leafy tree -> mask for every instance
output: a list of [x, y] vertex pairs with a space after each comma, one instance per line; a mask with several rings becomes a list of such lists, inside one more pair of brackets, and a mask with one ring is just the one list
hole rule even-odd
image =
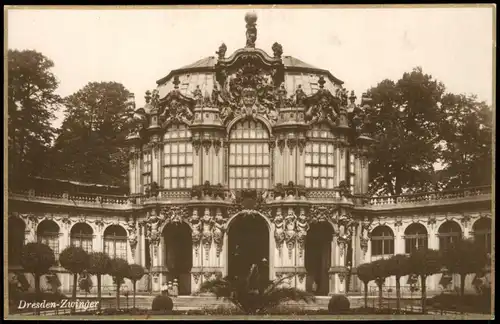
[[435, 274], [441, 271], [442, 263], [442, 256], [437, 250], [427, 249], [422, 248], [415, 251], [410, 254], [409, 261], [410, 273], [417, 275], [421, 278], [422, 302], [422, 312], [426, 314], [426, 280], [428, 276]]
[[[50, 268], [56, 264], [55, 255], [51, 248], [47, 245], [40, 243], [29, 243], [24, 246], [22, 252], [21, 265], [25, 271], [32, 273], [34, 277], [35, 283], [35, 288], [36, 300], [39, 301], [40, 293], [40, 280], [41, 276], [48, 273]], [[38, 307], [36, 310], [36, 314], [39, 315], [40, 311]]]
[[379, 308], [382, 308], [383, 294], [382, 287], [385, 281], [385, 280], [389, 275], [389, 271], [388, 264], [387, 260], [381, 259], [382, 260], [377, 260], [371, 263], [373, 277], [378, 287], [379, 291]]
[[288, 277], [273, 281], [263, 281], [257, 271], [253, 268], [247, 277], [231, 277], [219, 278], [203, 282], [198, 293], [211, 293], [215, 294], [217, 298], [222, 298], [228, 300], [248, 315], [262, 314], [284, 302], [292, 300], [297, 301], [303, 300], [308, 303], [315, 300], [314, 295], [299, 289], [292, 287], [283, 287], [281, 285]]
[[[73, 274], [73, 283], [72, 298], [76, 303], [76, 297], [78, 282], [78, 275], [89, 267], [89, 256], [86, 251], [79, 247], [69, 246], [60, 253], [59, 260], [62, 267], [63, 267]], [[72, 310], [73, 314], [75, 311], [75, 307]]]
[[133, 109], [129, 102], [130, 93], [122, 84], [114, 82], [91, 82], [75, 93], [64, 99], [66, 110], [66, 117], [59, 132], [54, 148], [54, 157], [57, 168], [60, 172], [59, 176], [85, 182], [104, 182], [116, 185], [122, 185], [126, 184], [128, 168], [128, 153], [125, 140], [128, 134], [131, 121], [127, 117]]
[[388, 272], [390, 276], [395, 276], [396, 282], [397, 307], [398, 314], [400, 310], [401, 289], [400, 282], [401, 277], [409, 274], [410, 272], [409, 264], [409, 260], [408, 256], [401, 254], [397, 254], [399, 255], [395, 255], [386, 261], [387, 265]]
[[53, 62], [41, 53], [31, 50], [9, 50], [7, 55], [8, 65], [8, 135], [9, 173], [14, 184], [17, 176], [26, 176], [41, 175], [46, 162], [45, 156], [54, 136], [54, 130], [51, 123], [55, 117], [54, 114], [60, 101], [60, 97], [55, 92], [58, 86], [58, 82], [51, 70], [54, 66]]
[[364, 298], [365, 308], [369, 307], [368, 306], [368, 286], [369, 282], [375, 279], [373, 273], [372, 264], [370, 263], [364, 263], [357, 267], [357, 275], [359, 279], [363, 282], [364, 286]]
[[371, 123], [366, 130], [369, 135], [377, 140], [369, 154], [371, 159], [370, 167], [371, 183], [370, 191], [382, 194], [398, 195], [408, 191], [419, 189], [428, 189], [432, 182], [429, 174], [433, 174], [433, 165], [439, 156], [435, 148], [439, 142], [439, 125], [441, 118], [438, 104], [445, 90], [442, 84], [433, 79], [431, 75], [424, 74], [421, 68], [415, 68], [411, 73], [404, 73], [401, 79], [396, 82], [389, 80], [384, 80], [367, 92], [372, 99], [372, 108], [368, 113]]
[[442, 120], [440, 131], [442, 151], [441, 160], [444, 166], [442, 173], [443, 183], [440, 185], [446, 189], [453, 189], [459, 187], [468, 187], [482, 185], [490, 185], [492, 180], [492, 110], [486, 103], [478, 101], [476, 96], [446, 94], [442, 100], [441, 111], [446, 118]]
[[460, 276], [460, 290], [461, 296], [464, 296], [465, 288], [465, 280], [467, 275], [483, 272], [484, 269], [488, 262], [488, 257], [486, 251], [482, 249], [472, 240], [459, 240], [451, 245], [443, 254], [443, 263], [449, 272], [459, 274]]
[[136, 285], [137, 281], [141, 279], [144, 276], [145, 272], [144, 268], [140, 265], [136, 264], [132, 264], [129, 268], [129, 272], [127, 276], [127, 278], [131, 280], [133, 284], [133, 293], [134, 291], [133, 300], [133, 308], [135, 308], [136, 294]]
[[127, 277], [130, 273], [129, 269], [129, 265], [127, 261], [123, 259], [117, 258], [115, 258], [111, 260], [111, 261], [109, 274], [114, 277], [115, 282], [116, 286], [116, 295], [117, 309], [120, 309], [120, 287], [123, 282], [123, 279]]
[[98, 310], [101, 311], [101, 304], [102, 298], [101, 291], [102, 275], [110, 273], [111, 267], [111, 260], [108, 255], [102, 252], [92, 252], [89, 256], [89, 266], [88, 271], [89, 273], [97, 276], [97, 284], [98, 306]]

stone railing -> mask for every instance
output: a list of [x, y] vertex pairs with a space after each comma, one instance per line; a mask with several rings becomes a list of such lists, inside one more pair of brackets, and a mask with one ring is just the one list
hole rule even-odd
[[455, 203], [460, 200], [466, 202], [470, 201], [485, 200], [491, 199], [492, 191], [491, 186], [482, 186], [476, 187], [443, 191], [429, 192], [391, 196], [369, 197], [355, 197], [359, 205], [363, 205], [364, 207], [393, 208], [396, 206], [410, 206], [431, 205], [445, 203]]
[[[490, 186], [477, 187], [436, 192], [430, 192], [391, 196], [370, 197], [354, 195], [347, 197], [341, 194], [340, 190], [336, 189], [327, 190], [309, 189], [302, 191], [289, 191], [290, 196], [284, 198], [280, 196], [276, 197], [273, 189], [267, 190], [265, 201], [269, 203], [276, 200], [287, 199], [314, 201], [323, 201], [354, 204], [357, 208], [382, 209], [404, 208], [445, 204], [454, 204], [462, 202], [486, 201], [491, 200], [492, 190]], [[157, 196], [136, 195], [128, 196], [89, 194], [76, 194], [33, 190], [9, 190], [9, 199], [24, 201], [82, 207], [118, 209], [126, 209], [145, 204], [166, 202], [174, 200], [190, 201], [195, 200], [214, 200], [228, 202], [234, 201], [234, 193], [225, 188], [217, 188], [208, 191], [196, 190], [201, 195], [193, 195], [193, 188], [172, 190], [160, 189]]]
[[9, 190], [9, 199], [10, 199], [34, 202], [58, 204], [81, 207], [107, 208], [118, 209], [123, 209], [131, 206], [129, 196], [106, 195], [75, 193], [75, 194], [63, 192], [62, 193], [45, 191], [39, 191], [31, 189], [29, 190]]

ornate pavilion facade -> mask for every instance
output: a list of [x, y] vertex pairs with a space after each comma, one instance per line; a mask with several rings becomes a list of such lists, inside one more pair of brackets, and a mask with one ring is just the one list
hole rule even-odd
[[[349, 93], [329, 71], [313, 67], [291, 56], [284, 56], [282, 46], [276, 42], [272, 47], [272, 55], [256, 47], [256, 15], [246, 14], [246, 46], [227, 56], [225, 44], [221, 45], [216, 54], [171, 72], [159, 81], [155, 90], [146, 94], [146, 106], [135, 111], [140, 125], [128, 138], [130, 147], [130, 195], [82, 194], [49, 191], [50, 187], [9, 189], [9, 271], [19, 271], [17, 253], [23, 244], [37, 240], [48, 244], [57, 254], [70, 244], [81, 246], [88, 251], [101, 251], [144, 266], [149, 272], [138, 285], [139, 290], [158, 292], [165, 282], [178, 279], [180, 295], [190, 295], [205, 280], [218, 276], [245, 274], [252, 264], [267, 261], [269, 279], [288, 277], [287, 284], [323, 295], [362, 290], [362, 285], [356, 278], [355, 269], [360, 264], [396, 254], [408, 253], [421, 246], [440, 250], [461, 237], [474, 237], [491, 247], [491, 187], [386, 197], [370, 197], [366, 195], [369, 182], [368, 161], [363, 154], [373, 140], [362, 133], [368, 122], [364, 112], [370, 108], [370, 99], [362, 95], [359, 105], [353, 92]], [[54, 269], [64, 292], [72, 286], [70, 275], [57, 265]], [[441, 273], [428, 278], [428, 290], [440, 290]], [[103, 282], [105, 289], [114, 285], [107, 275]], [[390, 277], [386, 282], [386, 287], [395, 286]], [[409, 285], [410, 281], [404, 278], [401, 285]], [[452, 280], [452, 285], [459, 285], [459, 280]]]

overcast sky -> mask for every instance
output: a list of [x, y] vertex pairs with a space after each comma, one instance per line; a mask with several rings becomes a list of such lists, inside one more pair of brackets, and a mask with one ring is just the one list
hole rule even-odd
[[[344, 81], [346, 88], [360, 94], [384, 79], [397, 80], [406, 72], [417, 66], [444, 83], [450, 92], [478, 94], [479, 99], [492, 104], [493, 52], [493, 13], [491, 8], [390, 8], [380, 9], [356, 8], [286, 9], [256, 9], [258, 34], [256, 46], [272, 54], [271, 45], [276, 41], [283, 45], [284, 55], [294, 56], [314, 66], [329, 70], [335, 76]], [[223, 41], [228, 47], [227, 55], [246, 44], [244, 15], [250, 9], [160, 9], [97, 10], [8, 10], [8, 49], [33, 49], [42, 53], [55, 62], [53, 71], [60, 81], [59, 94], [66, 96], [77, 91], [92, 81], [118, 81], [135, 94], [138, 107], [144, 105], [144, 92], [156, 86], [155, 81], [167, 75], [169, 71], [191, 63], [204, 57], [213, 56]]]

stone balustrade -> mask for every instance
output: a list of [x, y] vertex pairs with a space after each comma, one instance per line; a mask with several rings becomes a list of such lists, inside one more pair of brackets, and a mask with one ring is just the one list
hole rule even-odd
[[369, 197], [356, 197], [364, 207], [380, 209], [388, 208], [409, 207], [417, 207], [427, 205], [435, 205], [453, 203], [460, 201], [467, 202], [472, 201], [491, 200], [492, 191], [491, 186], [482, 186], [478, 187], [475, 187], [460, 189], [441, 191], [399, 195], [391, 196]]
[[[89, 194], [72, 194], [61, 192], [40, 191], [31, 189], [9, 190], [9, 199], [34, 202], [109, 209], [128, 209], [134, 206], [173, 201], [219, 201], [230, 202], [234, 193], [225, 188], [212, 191], [207, 191], [197, 195], [193, 195], [193, 189], [168, 190], [160, 189], [157, 196], [147, 196], [143, 195], [125, 196]], [[264, 199], [269, 203], [276, 200], [288, 200], [293, 198], [313, 202], [323, 201], [343, 203], [353, 203], [357, 208], [368, 209], [388, 209], [414, 207], [429, 205], [451, 204], [459, 202], [480, 201], [491, 200], [492, 190], [490, 186], [483, 186], [469, 188], [436, 192], [430, 192], [392, 196], [364, 197], [355, 195], [348, 197], [343, 196], [338, 189], [329, 190], [307, 189], [299, 195], [296, 191], [294, 197], [287, 196], [283, 197], [273, 195], [273, 191], [268, 191], [267, 199]]]

